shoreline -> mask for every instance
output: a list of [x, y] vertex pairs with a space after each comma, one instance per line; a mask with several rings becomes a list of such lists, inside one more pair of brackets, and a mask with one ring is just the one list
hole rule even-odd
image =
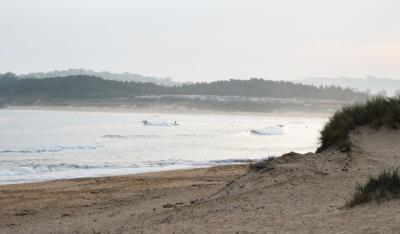
[[171, 174], [190, 174], [205, 170], [216, 170], [222, 168], [229, 168], [233, 167], [244, 168], [248, 167], [250, 163], [243, 163], [239, 164], [233, 164], [219, 165], [199, 167], [188, 168], [163, 170], [157, 171], [141, 172], [137, 173], [114, 175], [104, 175], [84, 177], [55, 179], [53, 180], [34, 181], [17, 183], [0, 184], [0, 188], [11, 187], [20, 187], [29, 186], [27, 187], [36, 186], [40, 186], [47, 185], [55, 183], [66, 183], [78, 181], [104, 180], [114, 180], [130, 178], [141, 177], [151, 177], [155, 176], [160, 177], [167, 176]]
[[40, 184], [45, 183], [62, 182], [67, 181], [82, 180], [105, 179], [111, 179], [115, 177], [125, 177], [146, 176], [159, 175], [171, 173], [179, 173], [184, 171], [188, 171], [205, 169], [222, 167], [239, 166], [239, 167], [243, 166], [247, 166], [251, 163], [257, 160], [249, 161], [248, 163], [242, 162], [244, 163], [222, 164], [217, 165], [201, 166], [192, 167], [178, 168], [170, 168], [151, 171], [133, 173], [123, 174], [114, 174], [93, 176], [79, 177], [74, 177], [54, 179], [41, 180], [33, 181], [29, 181], [13, 182], [0, 184], [0, 190], [4, 186], [23, 185]]
[[109, 106], [100, 107], [96, 106], [72, 106], [74, 105], [66, 106], [38, 106], [8, 106], [2, 109], [9, 110], [21, 110], [44, 111], [57, 111], [80, 112], [91, 112], [114, 113], [139, 113], [162, 114], [189, 114], [212, 115], [237, 115], [244, 116], [248, 115], [263, 116], [271, 116], [276, 117], [280, 116], [289, 117], [322, 118], [327, 118], [331, 116], [332, 112], [318, 112], [296, 111], [270, 112], [245, 112], [241, 111], [237, 112], [220, 111], [208, 110], [192, 109], [180, 106], [163, 106], [141, 107], [136, 107], [124, 106], [122, 105], [113, 107]]

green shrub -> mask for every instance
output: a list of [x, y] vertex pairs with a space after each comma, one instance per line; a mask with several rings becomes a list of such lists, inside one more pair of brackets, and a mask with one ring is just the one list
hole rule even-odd
[[346, 206], [353, 207], [357, 205], [366, 203], [373, 200], [377, 201], [378, 203], [382, 200], [386, 199], [390, 199], [400, 197], [400, 181], [399, 168], [392, 168], [388, 170], [384, 170], [377, 178], [370, 178], [368, 182], [364, 185], [358, 184], [356, 187], [356, 191], [351, 199]]
[[317, 150], [317, 152], [321, 152], [331, 147], [336, 147], [342, 151], [351, 151], [351, 143], [349, 137], [350, 131], [358, 127], [366, 125], [376, 128], [378, 128], [385, 124], [393, 128], [397, 129], [400, 122], [400, 97], [388, 98], [379, 96], [370, 99], [364, 103], [358, 103], [343, 107], [342, 110], [336, 112], [330, 119], [321, 132], [320, 142], [320, 146]]
[[249, 164], [249, 166], [248, 170], [251, 171], [258, 171], [262, 170], [268, 166], [267, 162], [263, 160], [264, 161], [261, 161]]
[[351, 141], [349, 140], [342, 142], [339, 146], [338, 148], [341, 153], [346, 153], [350, 151], [352, 146]]
[[256, 162], [249, 164], [249, 171], [258, 171], [269, 168], [270, 166], [270, 164], [269, 163], [276, 157], [272, 156], [268, 156], [268, 157]]

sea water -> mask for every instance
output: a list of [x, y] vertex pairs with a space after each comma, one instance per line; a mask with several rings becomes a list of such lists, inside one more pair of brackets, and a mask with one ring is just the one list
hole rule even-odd
[[[59, 179], [126, 174], [227, 164], [238, 163], [275, 156], [292, 151], [303, 153], [316, 150], [319, 133], [327, 119], [319, 118], [273, 116], [250, 114], [242, 115], [226, 114], [161, 114], [139, 113], [49, 111], [21, 110], [12, 110], [2, 109], [0, 113], [0, 184], [18, 183]], [[253, 134], [254, 130], [264, 131], [272, 126], [283, 126], [282, 134]], [[144, 125], [143, 120], [170, 123], [158, 125]]]

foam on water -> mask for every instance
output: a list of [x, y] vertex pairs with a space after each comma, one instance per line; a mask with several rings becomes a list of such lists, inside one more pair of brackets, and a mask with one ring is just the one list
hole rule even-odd
[[139, 163], [134, 163], [127, 165], [117, 165], [107, 164], [103, 165], [79, 164], [66, 164], [64, 163], [56, 165], [52, 164], [48, 165], [38, 164], [26, 165], [6, 170], [2, 170], [0, 173], [0, 184], [20, 183], [59, 179], [74, 178], [94, 177], [98, 176], [115, 175], [133, 174], [145, 172], [169, 170], [178, 169], [200, 167], [205, 167], [215, 165], [219, 165], [245, 163], [253, 162], [255, 160], [247, 159], [237, 159], [215, 160], [200, 162], [181, 160], [176, 160], [172, 159], [170, 160], [150, 161], [146, 161]]
[[152, 138], [159, 137], [159, 135], [141, 135], [143, 134], [135, 135], [120, 135], [116, 134], [118, 135], [105, 135], [101, 137], [106, 138], [122, 139], [137, 138]]
[[283, 129], [283, 125], [279, 125], [275, 126], [271, 126], [267, 127], [268, 128], [254, 130], [250, 130], [251, 133], [257, 135], [282, 135], [284, 134]]
[[171, 126], [175, 126], [179, 125], [175, 121], [160, 119], [150, 119], [148, 120], [143, 120], [142, 123], [146, 126], [155, 126], [164, 127]]
[[86, 145], [66, 146], [50, 146], [46, 148], [40, 148], [14, 149], [0, 149], [0, 154], [8, 154], [12, 153], [27, 154], [41, 153], [58, 152], [69, 150], [94, 150], [103, 147], [103, 146], [99, 144], [94, 144], [96, 145]]

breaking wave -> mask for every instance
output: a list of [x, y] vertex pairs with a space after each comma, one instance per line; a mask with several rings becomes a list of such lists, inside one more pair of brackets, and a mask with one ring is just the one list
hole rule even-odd
[[106, 138], [122, 139], [137, 138], [152, 138], [159, 137], [159, 135], [141, 135], [143, 134], [135, 135], [121, 135], [115, 134], [117, 135], [105, 135], [101, 137]]
[[[119, 139], [126, 139], [145, 138], [152, 138], [167, 137], [171, 137], [167, 135], [163, 136], [159, 135], [152, 134], [154, 135], [146, 135], [142, 134], [132, 135], [125, 135], [113, 134], [109, 134], [107, 135], [103, 135], [102, 138]], [[177, 137], [193, 137], [210, 138], [214, 138], [215, 136], [216, 135], [206, 134], [177, 134], [172, 136]]]
[[252, 130], [250, 130], [251, 133], [255, 135], [283, 135], [283, 125], [277, 125], [275, 126], [270, 126], [264, 129]]
[[195, 162], [197, 161], [168, 159], [167, 160], [149, 161], [144, 161], [135, 163], [121, 164], [81, 164], [75, 163], [43, 164], [21, 164], [18, 166], [0, 171], [0, 184], [19, 183], [40, 181], [70, 178], [78, 178], [102, 176], [121, 175], [156, 171], [203, 167], [221, 165], [248, 163], [252, 162], [255, 160], [243, 159], [226, 159], [205, 161]]
[[0, 154], [11, 153], [27, 154], [38, 153], [52, 153], [64, 151], [69, 150], [93, 150], [104, 147], [103, 145], [96, 144], [94, 145], [86, 145], [66, 146], [53, 146], [45, 148], [33, 148], [21, 149], [17, 150], [13, 149], [0, 150]]

